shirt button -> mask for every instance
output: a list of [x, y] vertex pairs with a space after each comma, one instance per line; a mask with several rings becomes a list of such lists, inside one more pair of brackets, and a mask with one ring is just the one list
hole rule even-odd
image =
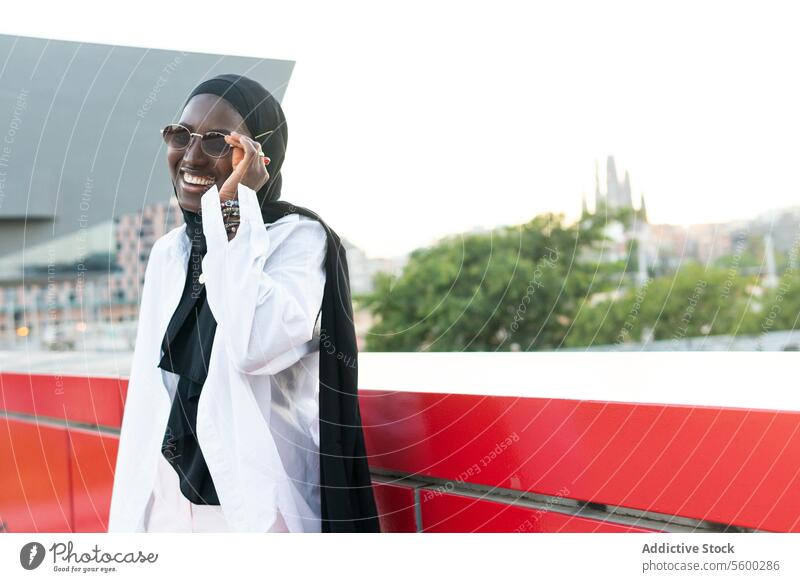
[[203, 273], [201, 273], [198, 279], [198, 281], [200, 284], [204, 284], [205, 282], [205, 274]]

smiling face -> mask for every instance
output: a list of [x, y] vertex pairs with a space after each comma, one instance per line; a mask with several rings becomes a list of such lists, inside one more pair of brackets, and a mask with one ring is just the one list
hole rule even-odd
[[[194, 212], [199, 212], [201, 205], [201, 196], [215, 183], [219, 189], [232, 172], [232, 157], [230, 152], [221, 158], [213, 158], [202, 151], [200, 138], [194, 136], [188, 147], [182, 150], [167, 147], [167, 160], [171, 176], [181, 207]], [[178, 123], [199, 134], [203, 134], [210, 131], [238, 132], [249, 137], [251, 136], [241, 116], [232, 105], [217, 95], [207, 94], [198, 94], [188, 102]]]

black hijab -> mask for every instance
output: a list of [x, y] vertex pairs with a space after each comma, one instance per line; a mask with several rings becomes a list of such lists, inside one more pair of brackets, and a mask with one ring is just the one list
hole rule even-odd
[[[325, 338], [325, 349], [320, 349], [319, 368], [320, 392], [319, 396], [321, 527], [323, 532], [380, 532], [367, 459], [357, 392], [357, 353], [346, 252], [338, 235], [313, 211], [280, 200], [282, 179], [280, 172], [288, 139], [288, 130], [281, 106], [273, 96], [256, 81], [238, 75], [224, 74], [205, 81], [193, 90], [186, 102], [199, 93], [221, 96], [240, 113], [251, 135], [255, 136], [274, 129], [271, 134], [258, 139], [266, 156], [270, 158], [269, 180], [257, 193], [264, 222], [271, 223], [289, 214], [296, 213], [319, 221], [327, 232], [326, 278], [321, 308], [321, 338]], [[162, 343], [163, 355], [158, 367], [180, 375], [162, 445], [162, 453], [179, 475], [181, 493], [194, 504], [219, 505], [219, 500], [196, 438], [197, 403], [207, 374], [216, 326], [216, 322], [206, 300], [205, 286], [198, 282], [206, 246], [201, 214], [182, 209], [191, 246], [185, 286], [180, 301], [169, 323]]]

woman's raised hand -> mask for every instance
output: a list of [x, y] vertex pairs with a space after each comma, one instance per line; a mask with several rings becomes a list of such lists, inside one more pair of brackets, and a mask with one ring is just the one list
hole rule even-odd
[[264, 158], [259, 155], [261, 151], [261, 145], [252, 139], [237, 132], [233, 132], [225, 137], [225, 141], [232, 147], [232, 161], [233, 171], [224, 183], [220, 191], [220, 199], [236, 199], [238, 190], [238, 184], [241, 183], [255, 191], [259, 190], [270, 178], [265, 166], [269, 163], [269, 158]]

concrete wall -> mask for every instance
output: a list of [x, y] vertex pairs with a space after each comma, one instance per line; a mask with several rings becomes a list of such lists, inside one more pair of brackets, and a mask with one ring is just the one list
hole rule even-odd
[[0, 35], [0, 126], [0, 257], [49, 240], [134, 212], [153, 201], [167, 201], [174, 195], [170, 184], [159, 129], [178, 118], [187, 95], [200, 81], [221, 73], [239, 73], [255, 78], [282, 101], [295, 63], [286, 61], [93, 44]]

